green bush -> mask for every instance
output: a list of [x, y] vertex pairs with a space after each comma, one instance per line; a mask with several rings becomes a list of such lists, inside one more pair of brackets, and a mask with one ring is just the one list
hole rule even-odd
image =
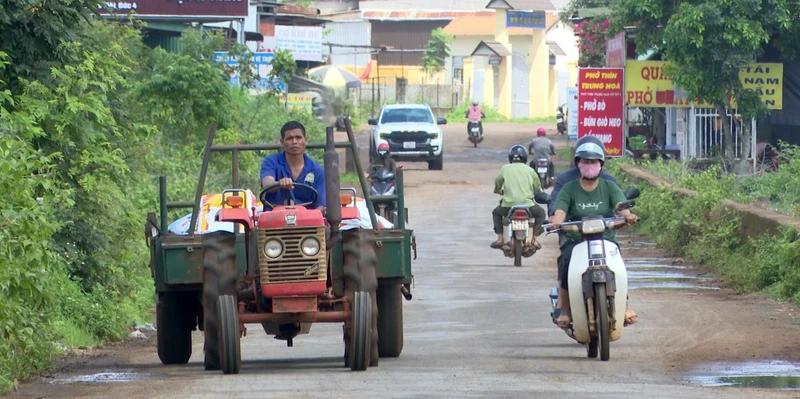
[[723, 283], [743, 293], [765, 291], [778, 298], [790, 299], [800, 304], [800, 271], [796, 266], [800, 261], [800, 237], [797, 231], [787, 227], [777, 234], [748, 238], [744, 237], [741, 230], [741, 220], [734, 212], [723, 206], [723, 200], [731, 198], [731, 191], [741, 183], [734, 176], [722, 173], [721, 168], [715, 165], [699, 173], [690, 171], [678, 162], [656, 163], [643, 163], [637, 166], [652, 170], [681, 187], [697, 191], [698, 195], [694, 197], [685, 197], [664, 186], [655, 187], [643, 182], [635, 182], [619, 168], [620, 164], [633, 164], [629, 159], [615, 159], [607, 163], [607, 171], [619, 179], [624, 186], [635, 185], [643, 192], [633, 211], [642, 218], [637, 228], [649, 236], [660, 246], [672, 254], [685, 256], [700, 266], [716, 273], [722, 278]]

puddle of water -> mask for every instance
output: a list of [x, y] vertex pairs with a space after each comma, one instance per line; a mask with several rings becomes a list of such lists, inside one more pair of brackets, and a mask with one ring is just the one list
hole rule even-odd
[[631, 263], [640, 263], [667, 264], [673, 264], [678, 263], [677, 259], [673, 258], [661, 257], [632, 257], [624, 259], [626, 264]]
[[740, 387], [771, 388], [785, 390], [800, 390], [800, 366], [785, 362], [769, 362], [767, 363], [721, 364], [712, 365], [712, 370], [696, 374], [688, 377], [687, 381], [704, 386], [729, 386]]
[[648, 263], [644, 263], [628, 262], [626, 259], [625, 264], [627, 269], [646, 270], [660, 270], [683, 269], [688, 269], [689, 267], [685, 265], [677, 264], [666, 264]]
[[638, 270], [633, 270], [628, 272], [628, 280], [659, 280], [663, 279], [678, 280], [703, 280], [703, 278], [687, 275], [683, 273], [674, 271], [664, 271], [654, 270], [650, 271]]
[[51, 382], [55, 384], [64, 383], [101, 383], [124, 382], [129, 382], [142, 381], [150, 379], [150, 375], [133, 373], [131, 372], [102, 372], [90, 375], [83, 375], [67, 378], [55, 380]]
[[681, 281], [669, 280], [665, 281], [653, 280], [630, 280], [628, 283], [628, 289], [632, 290], [635, 289], [652, 289], [695, 290], [701, 289], [718, 290], [720, 287], [712, 286], [705, 286], [692, 281]]

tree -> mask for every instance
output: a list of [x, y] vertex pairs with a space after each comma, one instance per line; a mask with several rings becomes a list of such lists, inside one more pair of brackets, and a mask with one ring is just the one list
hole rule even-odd
[[293, 57], [291, 50], [285, 49], [276, 49], [273, 60], [270, 63], [271, 68], [268, 75], [271, 81], [276, 82], [284, 82], [287, 86], [287, 92], [288, 90], [288, 84], [297, 71], [297, 64]]
[[54, 84], [50, 77], [50, 69], [68, 63], [71, 53], [59, 45], [63, 42], [77, 41], [84, 37], [82, 27], [104, 2], [99, 0], [46, 1], [36, 0], [15, 0], [13, 1], [3, 1], [0, 7], [0, 50], [7, 54], [9, 62], [8, 66], [0, 70], [0, 80], [4, 83], [0, 88], [9, 87], [13, 93], [18, 95], [21, 90], [20, 78], [41, 81], [52, 88]]
[[609, 25], [609, 21], [604, 17], [597, 17], [583, 20], [575, 25], [574, 34], [579, 37], [579, 59], [578, 63], [580, 67], [601, 67], [605, 66], [605, 56], [606, 42], [608, 38], [607, 29]]
[[450, 55], [450, 45], [453, 41], [453, 37], [445, 32], [444, 32], [442, 28], [438, 28], [432, 31], [432, 38], [427, 42], [422, 60], [422, 69], [431, 77], [444, 70], [446, 60]]
[[[624, 26], [636, 26], [636, 40], [638, 52], [643, 53], [649, 50], [659, 51], [668, 63], [664, 74], [685, 90], [691, 98], [712, 103], [719, 114], [724, 116], [729, 108], [736, 107], [739, 114], [746, 120], [767, 114], [768, 110], [754, 90], [744, 88], [739, 77], [740, 70], [756, 60], [761, 53], [764, 45], [774, 39], [782, 50], [785, 58], [793, 57], [793, 44], [797, 45], [800, 29], [793, 16], [797, 15], [798, 4], [790, 4], [785, 0], [699, 0], [687, 1], [665, 0], [621, 0], [617, 3], [613, 30], [618, 31]], [[751, 137], [749, 125], [745, 123], [736, 136], [742, 145], [743, 154], [736, 168], [741, 173], [746, 169]], [[724, 160], [730, 165], [735, 157], [729, 119], [723, 117], [723, 132], [725, 145]]]

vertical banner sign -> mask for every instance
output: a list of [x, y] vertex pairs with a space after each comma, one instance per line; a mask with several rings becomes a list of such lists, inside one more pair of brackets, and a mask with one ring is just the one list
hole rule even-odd
[[576, 141], [578, 137], [578, 97], [578, 87], [569, 87], [567, 90], [567, 124], [568, 140]]
[[606, 157], [619, 157], [623, 155], [624, 137], [623, 117], [624, 113], [623, 83], [624, 77], [623, 68], [580, 68], [578, 82], [578, 138], [588, 135], [596, 136], [605, 144]]

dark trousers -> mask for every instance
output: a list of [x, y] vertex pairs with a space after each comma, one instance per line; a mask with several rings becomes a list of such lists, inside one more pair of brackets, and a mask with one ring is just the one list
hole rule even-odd
[[[497, 206], [492, 213], [495, 234], [503, 234], [503, 219], [508, 213], [511, 208], [507, 207]], [[546, 216], [544, 209], [538, 205], [534, 205], [529, 208], [530, 214], [534, 217], [535, 221], [534, 232], [538, 234]]]

